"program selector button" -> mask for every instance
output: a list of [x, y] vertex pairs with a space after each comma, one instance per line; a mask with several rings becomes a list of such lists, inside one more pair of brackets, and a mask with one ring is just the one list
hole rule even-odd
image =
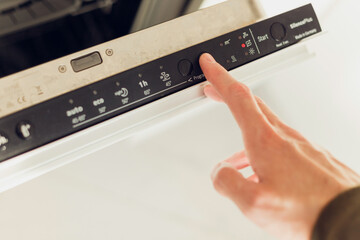
[[192, 62], [186, 59], [181, 60], [178, 64], [178, 69], [180, 74], [185, 77], [186, 76], [192, 75], [191, 74], [193, 70], [193, 64], [191, 63]]

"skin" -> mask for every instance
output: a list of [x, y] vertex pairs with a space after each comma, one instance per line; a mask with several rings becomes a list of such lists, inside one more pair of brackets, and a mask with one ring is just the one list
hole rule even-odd
[[[233, 201], [244, 214], [259, 226], [280, 239], [307, 240], [311, 238], [312, 229], [322, 209], [334, 198], [342, 192], [360, 185], [360, 176], [333, 157], [329, 152], [311, 143], [298, 132], [281, 121], [261, 99], [253, 95], [248, 87], [232, 78], [226, 70], [214, 60], [212, 56], [205, 53], [200, 58], [200, 65], [210, 85], [207, 85], [204, 89], [205, 94], [216, 101], [223, 102], [229, 107], [242, 132], [245, 149], [216, 165], [211, 176], [214, 187], [219, 193]], [[245, 179], [238, 170], [251, 166], [255, 174]]]

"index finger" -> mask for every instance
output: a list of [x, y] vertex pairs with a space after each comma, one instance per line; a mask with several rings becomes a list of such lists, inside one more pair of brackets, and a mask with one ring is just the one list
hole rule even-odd
[[228, 106], [232, 112], [245, 137], [255, 135], [253, 134], [266, 127], [271, 127], [257, 104], [254, 96], [247, 86], [237, 81], [219, 64], [218, 64], [210, 54], [205, 53], [200, 56], [200, 65], [206, 78], [213, 86]]

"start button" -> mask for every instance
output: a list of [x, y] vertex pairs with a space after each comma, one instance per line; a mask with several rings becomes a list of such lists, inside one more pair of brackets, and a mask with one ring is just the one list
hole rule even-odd
[[278, 22], [272, 25], [270, 31], [272, 38], [277, 41], [282, 41], [286, 36], [286, 29], [284, 25]]

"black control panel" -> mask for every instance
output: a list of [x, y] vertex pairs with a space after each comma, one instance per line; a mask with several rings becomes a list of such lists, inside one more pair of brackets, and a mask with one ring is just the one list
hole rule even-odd
[[[169, 55], [137, 67], [102, 80], [98, 82], [76, 90], [0, 119], [0, 162], [69, 135], [149, 103], [197, 84], [206, 80], [197, 61], [201, 53], [207, 52], [213, 55], [216, 60], [228, 70], [236, 68], [292, 45], [303, 39], [320, 32], [321, 28], [312, 6], [310, 4], [305, 6], [251, 25]], [[87, 59], [95, 59], [98, 64], [102, 64], [100, 53], [96, 52], [88, 55]], [[86, 67], [81, 66], [82, 62], [75, 62], [77, 68], [86, 71]], [[87, 67], [93, 63], [86, 62]]]

